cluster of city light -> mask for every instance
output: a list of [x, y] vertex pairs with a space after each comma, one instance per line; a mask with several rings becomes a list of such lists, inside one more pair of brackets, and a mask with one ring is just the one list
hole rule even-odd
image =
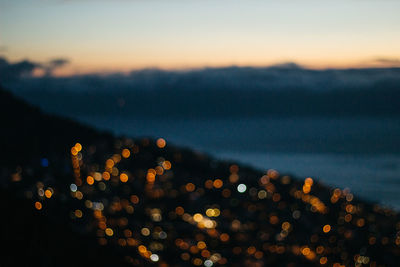
[[[162, 154], [169, 150], [164, 139], [160, 138], [153, 143], [159, 154], [153, 162], [145, 167], [136, 169], [130, 168], [128, 163], [140, 157], [139, 151], [146, 151], [146, 147], [151, 145], [149, 140], [143, 141], [141, 145], [134, 144], [126, 145], [118, 144], [115, 153], [105, 158], [102, 164], [91, 163], [92, 157], [84, 151], [80, 143], [76, 143], [71, 149], [71, 155], [74, 179], [68, 190], [73, 200], [82, 203], [70, 211], [71, 219], [85, 223], [93, 218], [94, 231], [100, 245], [116, 245], [121, 248], [134, 247], [143, 260], [164, 264], [163, 254], [169, 250], [169, 242], [173, 241], [180, 251], [180, 259], [196, 266], [209, 266], [229, 264], [229, 256], [223, 257], [215, 247], [229, 246], [230, 254], [257, 261], [263, 261], [267, 254], [282, 255], [288, 254], [323, 265], [339, 267], [353, 258], [356, 266], [367, 264], [378, 266], [376, 261], [365, 253], [352, 255], [346, 254], [338, 244], [344, 240], [351, 241], [356, 235], [356, 229], [366, 229], [375, 223], [375, 217], [365, 212], [364, 207], [356, 202], [349, 190], [333, 189], [327, 198], [319, 194], [319, 187], [310, 176], [302, 182], [297, 181], [288, 176], [281, 176], [276, 170], [270, 169], [254, 182], [244, 178], [246, 173], [240, 170], [238, 165], [231, 164], [225, 174], [202, 180], [188, 174], [182, 181], [172, 179], [176, 173], [174, 160], [183, 157], [179, 155]], [[297, 235], [301, 229], [298, 222], [308, 216], [315, 216], [322, 223], [311, 232], [301, 234], [309, 237], [309, 242], [301, 242], [305, 245], [290, 244], [292, 237]], [[44, 208], [44, 201], [52, 199], [59, 193], [53, 187], [40, 182], [36, 184], [34, 206], [38, 211]], [[400, 247], [400, 222], [397, 233], [393, 236], [380, 236], [372, 231], [368, 236], [367, 242], [370, 247], [379, 244], [386, 245], [392, 243]], [[193, 234], [180, 237], [174, 226], [175, 222], [183, 223], [192, 229]], [[210, 203], [198, 205], [197, 200], [209, 193], [213, 196], [221, 198], [221, 202], [214, 200]], [[172, 208], [165, 208], [175, 199], [186, 199]], [[374, 213], [390, 215], [388, 211], [374, 206]], [[130, 256], [126, 259], [135, 265], [140, 265], [140, 261]], [[248, 239], [252, 231], [258, 228], [256, 240]], [[247, 245], [233, 245], [244, 240]], [[328, 219], [327, 213], [331, 217], [336, 217], [336, 221]], [[89, 163], [83, 163], [83, 157], [87, 158]], [[137, 213], [146, 215], [142, 217], [135, 217]], [[287, 188], [287, 194], [280, 188]], [[144, 187], [138, 190], [138, 184]], [[327, 205], [321, 199], [327, 200]]]
[[73, 170], [74, 172], [75, 182], [78, 186], [82, 185], [82, 181], [81, 176], [80, 166], [82, 162], [82, 156], [81, 149], [82, 151], [82, 146], [80, 143], [76, 143], [71, 149], [71, 158]]

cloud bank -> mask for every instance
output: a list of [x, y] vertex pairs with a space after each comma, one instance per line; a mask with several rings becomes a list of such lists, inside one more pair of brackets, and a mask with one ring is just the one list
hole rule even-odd
[[[104, 115], [165, 117], [178, 117], [272, 116], [276, 115], [295, 116], [396, 116], [400, 114], [400, 106], [397, 101], [400, 97], [400, 68], [338, 69], [314, 70], [306, 69], [294, 63], [288, 63], [261, 68], [244, 67], [209, 68], [180, 71], [169, 71], [154, 69], [137, 70], [127, 74], [118, 73], [103, 75], [99, 74], [64, 77], [52, 77], [52, 72], [55, 68], [68, 64], [67, 60], [59, 59], [43, 64], [26, 61], [11, 63], [4, 59], [0, 60], [1, 79], [6, 86], [19, 95], [51, 112], [81, 115]], [[36, 78], [31, 75], [36, 68], [45, 70], [46, 76]]]

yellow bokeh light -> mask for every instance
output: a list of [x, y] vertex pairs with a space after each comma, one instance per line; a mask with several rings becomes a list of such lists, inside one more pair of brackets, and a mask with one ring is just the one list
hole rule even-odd
[[313, 185], [313, 179], [309, 177], [305, 179], [305, 184], [311, 186]]
[[105, 234], [108, 236], [113, 236], [114, 232], [111, 228], [106, 228], [105, 230]]
[[151, 172], [148, 172], [146, 177], [147, 181], [147, 182], [152, 183], [155, 181], [155, 174]]
[[72, 147], [71, 150], [71, 154], [74, 156], [76, 156], [78, 153], [77, 149], [74, 147]]
[[303, 185], [303, 189], [302, 187], [304, 193], [307, 194], [311, 191], [311, 186], [307, 184]]
[[324, 225], [323, 228], [323, 232], [326, 233], [327, 233], [331, 231], [331, 226], [327, 224], [328, 225]]
[[220, 179], [216, 179], [215, 181], [214, 179], [213, 186], [216, 188], [221, 188], [223, 185], [223, 181]]
[[94, 178], [91, 176], [87, 176], [87, 180], [86, 178], [87, 184], [92, 185], [94, 184]]
[[41, 210], [42, 208], [42, 204], [39, 202], [35, 202], [35, 207], [37, 210]]
[[157, 139], [156, 143], [159, 148], [164, 148], [166, 145], [166, 141], [162, 138], [158, 138], [160, 139]]
[[111, 169], [114, 165], [115, 164], [113, 160], [112, 159], [108, 159], [106, 162], [106, 168], [107, 168]]
[[213, 217], [214, 215], [214, 209], [209, 208], [209, 209], [206, 210], [206, 215], [209, 217]]
[[102, 176], [105, 181], [106, 179], [106, 181], [110, 179], [110, 173], [108, 172], [103, 172]]
[[128, 181], [128, 175], [125, 173], [121, 173], [120, 176], [120, 181], [124, 183]]
[[147, 249], [144, 245], [140, 245], [138, 248], [138, 250], [140, 253], [144, 253], [148, 250]]
[[184, 208], [180, 206], [178, 206], [177, 208], [176, 206], [175, 213], [178, 215], [183, 215], [184, 213]]
[[290, 226], [291, 226], [289, 222], [286, 222], [282, 223], [282, 229], [285, 230], [289, 230]]
[[310, 248], [306, 247], [302, 249], [301, 252], [304, 256], [305, 256], [309, 255], [311, 251], [310, 252]]
[[220, 239], [222, 242], [226, 242], [229, 241], [229, 237], [230, 238], [228, 234], [226, 233], [224, 233], [220, 235]]
[[320, 260], [320, 264], [324, 265], [325, 264], [326, 264], [328, 260], [327, 261], [327, 257], [321, 257]]
[[76, 209], [74, 213], [77, 218], [82, 218], [83, 214], [83, 212], [81, 210], [77, 209], [77, 211]]
[[51, 198], [52, 197], [52, 193], [51, 190], [47, 189], [47, 191], [46, 189], [44, 193], [47, 198]]
[[74, 147], [75, 147], [75, 148], [79, 153], [82, 149], [82, 145], [80, 143], [76, 143]]
[[195, 185], [192, 183], [187, 183], [185, 187], [186, 191], [191, 192], [195, 190]]
[[193, 220], [196, 222], [200, 222], [203, 218], [202, 214], [198, 213], [197, 213], [193, 216]]
[[156, 168], [155, 166], [156, 174], [159, 175], [163, 175], [164, 171], [164, 170], [161, 166], [157, 166]]
[[130, 154], [131, 154], [129, 149], [123, 149], [121, 155], [122, 153], [122, 157], [127, 158], [129, 158]]
[[207, 247], [205, 242], [203, 241], [199, 241], [197, 244], [198, 249], [202, 249], [201, 250], [206, 248]]
[[139, 197], [136, 195], [131, 195], [130, 199], [133, 204], [135, 204], [139, 203]]
[[144, 236], [149, 236], [150, 234], [150, 230], [149, 229], [145, 227], [146, 228], [142, 228], [141, 230], [141, 234]]
[[162, 167], [166, 170], [172, 169], [171, 168], [172, 165], [170, 161], [165, 161], [162, 163]]

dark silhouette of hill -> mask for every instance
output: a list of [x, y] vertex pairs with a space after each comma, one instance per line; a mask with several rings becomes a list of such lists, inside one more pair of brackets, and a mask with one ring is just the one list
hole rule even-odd
[[66, 118], [44, 114], [41, 110], [14, 96], [0, 87], [0, 113], [3, 129], [0, 134], [0, 143], [2, 150], [3, 159], [0, 164], [19, 163], [24, 163], [39, 155], [45, 157], [65, 153], [66, 145], [72, 145], [78, 138], [86, 142], [100, 139], [104, 142], [111, 142], [112, 138], [111, 134], [105, 133], [101, 133], [91, 128], [78, 123]]
[[1, 135], [2, 158], [0, 168], [0, 197], [3, 204], [1, 220], [2, 241], [5, 246], [0, 263], [5, 266], [150, 266], [316, 266], [324, 265], [331, 266], [396, 266], [400, 258], [399, 215], [395, 212], [359, 199], [348, 190], [330, 189], [309, 178], [302, 180], [270, 170], [263, 172], [229, 162], [217, 161], [205, 155], [170, 145], [163, 139], [133, 139], [109, 135], [63, 118], [48, 115], [0, 89], [2, 130]]
[[[9, 172], [13, 173], [16, 169], [39, 161], [45, 157], [54, 162], [63, 158], [59, 156], [66, 154], [66, 147], [78, 138], [89, 141], [101, 139], [105, 143], [111, 140], [111, 135], [101, 133], [67, 119], [43, 114], [40, 110], [15, 97], [10, 93], [0, 88], [0, 116], [2, 124], [2, 129], [0, 135], [1, 159], [0, 166], [0, 200], [3, 204], [0, 226], [3, 246], [0, 266], [122, 266], [126, 265], [117, 255], [106, 253], [106, 248], [99, 247], [89, 236], [80, 235], [72, 231], [68, 225], [68, 221], [63, 217], [52, 218], [38, 214], [30, 202], [20, 196], [18, 187], [8, 186]], [[62, 183], [69, 182], [61, 178]]]
[[129, 266], [126, 262], [115, 254], [109, 253], [106, 247], [99, 247], [93, 238], [89, 236], [75, 233], [68, 227], [68, 223], [64, 219], [55, 220], [37, 213], [31, 203], [24, 199], [16, 197], [14, 191], [0, 189], [0, 199], [2, 203], [7, 203], [2, 207], [1, 232], [3, 246], [0, 266], [77, 266]]

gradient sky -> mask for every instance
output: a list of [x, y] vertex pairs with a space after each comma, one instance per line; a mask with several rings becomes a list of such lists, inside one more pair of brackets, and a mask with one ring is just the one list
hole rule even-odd
[[384, 65], [400, 65], [400, 1], [392, 0], [337, 0], [333, 1], [289, 0], [270, 1], [248, 0], [115, 0], [111, 1], [101, 0], [0, 0], [0, 54], [13, 61], [26, 58], [42, 62], [55, 58], [68, 58], [72, 63], [59, 72], [61, 73], [124, 70], [148, 67], [173, 68], [187, 68], [207, 66], [242, 65], [267, 65], [282, 62], [293, 61], [313, 68], [338, 67], [350, 67]]

